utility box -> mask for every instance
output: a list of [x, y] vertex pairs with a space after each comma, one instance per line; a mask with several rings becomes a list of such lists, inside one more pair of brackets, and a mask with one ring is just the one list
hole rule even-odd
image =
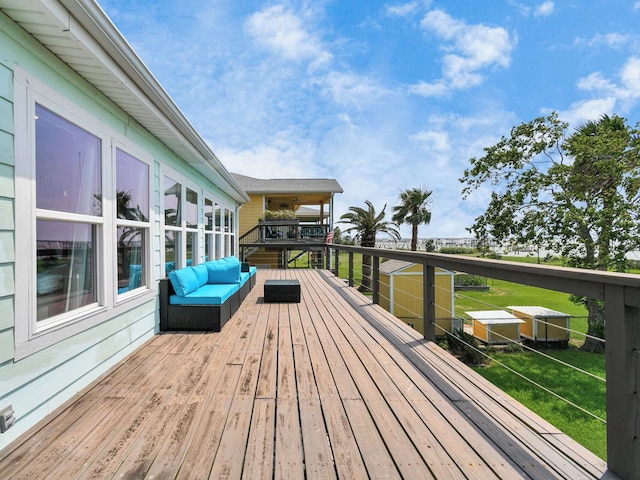
[[503, 310], [492, 310], [490, 311], [471, 311], [465, 312], [472, 318], [473, 333], [474, 337], [487, 344], [506, 344], [514, 342], [520, 343], [520, 325], [526, 322]]
[[567, 343], [569, 339], [569, 327], [570, 315], [540, 306], [509, 306], [515, 316], [525, 321], [520, 330], [521, 336], [529, 340], [540, 342], [562, 342]]

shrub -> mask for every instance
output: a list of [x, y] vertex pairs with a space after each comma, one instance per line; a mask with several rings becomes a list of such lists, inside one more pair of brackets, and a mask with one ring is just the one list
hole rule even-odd
[[485, 358], [479, 350], [479, 345], [476, 339], [473, 335], [467, 333], [462, 329], [456, 329], [452, 335], [448, 335], [447, 338], [448, 350], [459, 358], [464, 364], [477, 366], [483, 364]]

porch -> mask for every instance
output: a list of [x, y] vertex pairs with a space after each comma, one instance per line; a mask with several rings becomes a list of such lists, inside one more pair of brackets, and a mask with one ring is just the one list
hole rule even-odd
[[[258, 270], [258, 283], [221, 333], [177, 333], [158, 335], [112, 370], [45, 419], [0, 455], [0, 479], [62, 478], [290, 478], [469, 478], [602, 479], [606, 464], [440, 349], [326, 270]], [[302, 290], [302, 303], [272, 304], [262, 302], [263, 283], [266, 278], [299, 278]]]

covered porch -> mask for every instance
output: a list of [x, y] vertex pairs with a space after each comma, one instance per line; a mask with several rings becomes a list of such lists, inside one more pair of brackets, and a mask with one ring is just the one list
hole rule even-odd
[[[353, 478], [598, 479], [606, 473], [605, 463], [443, 351], [326, 270], [258, 270], [258, 283], [221, 333], [172, 333], [157, 335], [0, 454], [0, 479], [62, 478], [212, 478], [289, 478]], [[302, 303], [263, 303], [263, 283], [266, 278], [299, 278], [302, 290]]]

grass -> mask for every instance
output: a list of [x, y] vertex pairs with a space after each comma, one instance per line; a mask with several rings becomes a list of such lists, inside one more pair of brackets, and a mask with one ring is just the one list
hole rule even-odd
[[[525, 380], [493, 361], [489, 366], [474, 369], [482, 376], [600, 457], [606, 461], [606, 424], [592, 417]], [[606, 386], [604, 382], [581, 373], [534, 353], [528, 351], [519, 353], [503, 353], [495, 352], [490, 355], [498, 361], [601, 418], [606, 418], [605, 396]], [[564, 350], [544, 351], [549, 355], [594, 374], [601, 378], [605, 377], [605, 355], [590, 354], [574, 348]]]

